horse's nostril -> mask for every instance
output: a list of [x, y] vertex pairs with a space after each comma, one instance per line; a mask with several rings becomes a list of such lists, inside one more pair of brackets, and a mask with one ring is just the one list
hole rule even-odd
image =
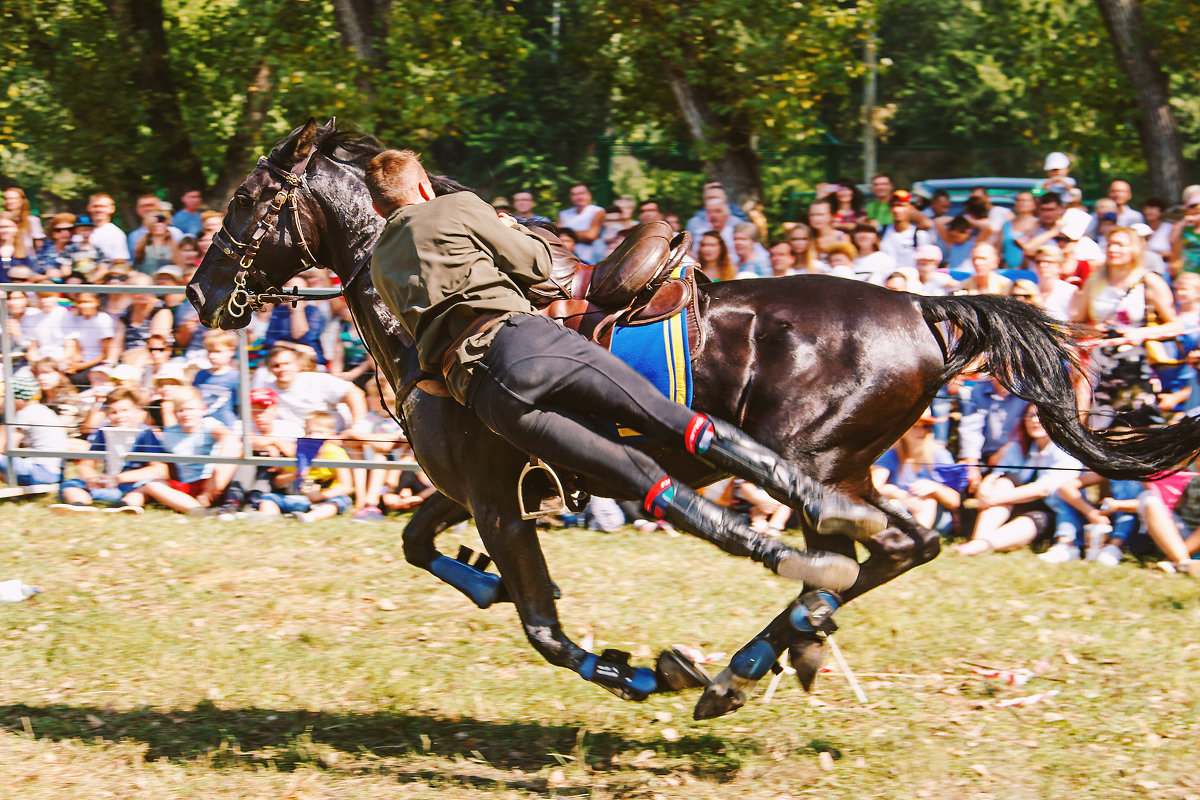
[[204, 303], [204, 299], [203, 294], [199, 288], [194, 284], [190, 284], [186, 287], [185, 294], [189, 301], [199, 310], [201, 309]]

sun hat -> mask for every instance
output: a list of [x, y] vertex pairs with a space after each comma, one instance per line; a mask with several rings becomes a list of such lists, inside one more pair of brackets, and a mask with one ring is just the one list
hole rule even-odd
[[1070, 161], [1067, 155], [1061, 152], [1056, 151], [1048, 154], [1045, 158], [1043, 170], [1048, 171], [1058, 169], [1068, 169], [1070, 166]]

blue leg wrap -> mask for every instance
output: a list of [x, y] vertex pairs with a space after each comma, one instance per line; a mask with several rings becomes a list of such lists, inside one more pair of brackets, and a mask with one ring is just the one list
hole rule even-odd
[[816, 632], [820, 631], [831, 633], [837, 629], [832, 619], [833, 614], [840, 608], [841, 603], [839, 598], [831, 592], [823, 590], [819, 590], [805, 594], [801, 599], [802, 601], [791, 610], [789, 617], [790, 624], [796, 631], [805, 632]]
[[731, 661], [730, 668], [734, 675], [745, 679], [757, 681], [766, 675], [776, 663], [780, 654], [766, 638], [759, 638], [737, 652]]
[[480, 608], [485, 609], [497, 601], [501, 587], [501, 576], [480, 570], [466, 563], [444, 556], [438, 556], [430, 565], [430, 571], [443, 581], [461, 592]]
[[596, 654], [588, 653], [576, 671], [587, 681], [596, 683], [613, 692], [624, 699], [643, 700], [658, 689], [658, 682], [654, 670], [646, 668], [634, 668], [625, 663], [616, 662]]

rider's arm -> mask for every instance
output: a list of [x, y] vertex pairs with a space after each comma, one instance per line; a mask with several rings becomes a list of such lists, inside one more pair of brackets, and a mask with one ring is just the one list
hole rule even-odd
[[510, 227], [499, 220], [490, 206], [481, 200], [477, 203], [464, 204], [464, 211], [469, 217], [465, 221], [475, 235], [479, 237], [494, 256], [496, 267], [523, 286], [530, 286], [550, 278], [552, 263], [549, 249], [544, 241], [521, 227]]

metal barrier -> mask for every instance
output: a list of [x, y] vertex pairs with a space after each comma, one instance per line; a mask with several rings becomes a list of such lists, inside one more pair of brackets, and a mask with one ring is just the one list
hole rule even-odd
[[[12, 461], [14, 457], [62, 458], [68, 460], [103, 460], [106, 455], [106, 451], [49, 451], [12, 447], [14, 407], [12, 389], [13, 368], [12, 343], [9, 331], [8, 293], [15, 291], [40, 294], [151, 294], [162, 296], [182, 293], [183, 287], [94, 285], [90, 284], [44, 284], [0, 283], [0, 358], [3, 368], [3, 406], [6, 441], [5, 457], [7, 480], [10, 487], [16, 487], [16, 477]], [[248, 354], [248, 342], [245, 329], [235, 331], [238, 339], [239, 399], [239, 415], [242, 431], [242, 457], [189, 455], [181, 456], [169, 454], [130, 452], [125, 455], [126, 459], [172, 463], [215, 463], [256, 466], [297, 466], [297, 459], [255, 456], [251, 446], [249, 422], [249, 408], [250, 376]], [[335, 460], [318, 459], [311, 462], [312, 467], [381, 469], [407, 471], [418, 471], [421, 467], [414, 461], [400, 461]], [[328, 289], [299, 289], [299, 296], [328, 296]], [[13, 496], [11, 491], [0, 497]]]

